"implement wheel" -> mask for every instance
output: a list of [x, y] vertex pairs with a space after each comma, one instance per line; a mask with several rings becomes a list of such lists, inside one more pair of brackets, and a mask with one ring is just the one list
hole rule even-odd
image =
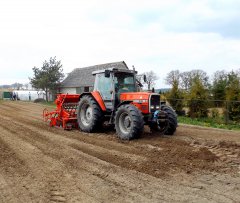
[[101, 125], [102, 119], [102, 112], [98, 104], [97, 103], [91, 96], [87, 95], [81, 98], [77, 108], [77, 119], [79, 127], [82, 131], [87, 132], [92, 132], [96, 131], [99, 126]]
[[144, 123], [142, 114], [138, 109], [137, 107], [127, 104], [129, 105], [123, 105], [119, 107], [116, 113], [115, 118], [115, 126], [117, 133], [118, 137], [123, 140], [128, 140], [135, 139], [140, 137], [143, 131], [144, 127]]

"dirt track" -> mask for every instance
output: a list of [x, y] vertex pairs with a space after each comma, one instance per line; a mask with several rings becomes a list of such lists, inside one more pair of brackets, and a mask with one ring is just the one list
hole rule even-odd
[[164, 137], [150, 134], [147, 127], [142, 138], [128, 142], [121, 142], [114, 136], [114, 132], [108, 129], [101, 133], [89, 134], [80, 132], [76, 130], [70, 131], [50, 127], [42, 121], [41, 114], [44, 106], [32, 103], [3, 101], [0, 105], [0, 202], [135, 202], [240, 202], [240, 132], [234, 132], [183, 126], [179, 127], [175, 137]]

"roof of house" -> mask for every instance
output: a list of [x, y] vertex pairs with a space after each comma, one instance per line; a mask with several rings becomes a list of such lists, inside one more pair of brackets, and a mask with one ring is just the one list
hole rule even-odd
[[128, 69], [128, 68], [125, 62], [123, 61], [119, 62], [116, 62], [103, 64], [97, 65], [81, 68], [77, 68], [75, 69], [70, 73], [68, 75], [63, 81], [61, 84], [61, 87], [74, 87], [89, 86], [93, 86], [94, 84], [95, 76], [92, 75], [92, 72], [98, 70], [109, 68], [115, 68], [124, 69]]

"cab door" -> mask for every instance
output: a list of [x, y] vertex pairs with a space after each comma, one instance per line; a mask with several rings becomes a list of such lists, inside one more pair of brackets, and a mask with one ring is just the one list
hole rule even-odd
[[102, 74], [97, 74], [96, 77], [95, 81], [94, 90], [99, 91], [100, 95], [101, 95], [107, 110], [108, 111], [112, 111], [113, 107], [113, 79], [111, 74], [110, 77], [105, 77], [104, 73]]

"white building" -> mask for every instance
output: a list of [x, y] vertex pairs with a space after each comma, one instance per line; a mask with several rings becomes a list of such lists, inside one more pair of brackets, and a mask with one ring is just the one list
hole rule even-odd
[[[29, 90], [18, 90], [14, 91], [18, 98], [19, 99], [23, 101], [34, 101], [36, 99], [41, 98], [45, 100], [46, 100], [46, 95], [45, 91], [41, 91]], [[52, 98], [51, 94], [49, 94], [49, 95], [49, 99], [51, 102]]]

